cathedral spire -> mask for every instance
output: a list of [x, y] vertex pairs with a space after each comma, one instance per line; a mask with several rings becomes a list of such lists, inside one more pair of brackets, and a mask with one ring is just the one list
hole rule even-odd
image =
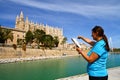
[[17, 15], [15, 24], [15, 28], [18, 28], [18, 26], [17, 26], [19, 22], [19, 16]]
[[20, 18], [24, 18], [23, 12], [21, 10], [20, 17]]
[[17, 23], [19, 20], [19, 16], [17, 14], [16, 21]]
[[19, 19], [20, 21], [24, 22], [24, 16], [22, 11], [21, 11]]

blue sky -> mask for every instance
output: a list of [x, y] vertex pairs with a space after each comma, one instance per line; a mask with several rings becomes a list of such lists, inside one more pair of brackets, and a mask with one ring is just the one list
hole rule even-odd
[[[25, 18], [28, 17], [30, 21], [40, 23], [47, 24], [51, 26], [62, 28], [63, 28], [63, 30], [64, 36], [68, 38], [68, 41], [66, 42], [72, 43], [71, 38], [74, 37], [74, 38], [78, 36], [79, 35], [81, 35], [89, 38], [92, 39], [91, 34], [91, 30], [95, 25], [99, 25], [102, 26], [108, 39], [111, 37], [112, 45], [113, 47], [120, 48], [120, 0], [79, 0], [0, 0], [0, 25], [9, 27], [14, 28], [15, 26], [15, 22], [16, 16], [20, 14], [20, 13], [22, 10]], [[80, 42], [82, 42], [81, 39]]]

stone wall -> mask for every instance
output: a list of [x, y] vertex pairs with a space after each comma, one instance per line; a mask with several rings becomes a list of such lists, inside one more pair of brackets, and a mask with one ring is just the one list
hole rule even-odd
[[52, 50], [47, 49], [49, 50], [35, 49], [31, 49], [27, 48], [26, 51], [23, 51], [22, 48], [18, 48], [15, 50], [11, 47], [0, 47], [0, 58], [9, 58], [24, 57], [33, 57], [34, 55], [34, 57], [49, 56], [56, 56], [71, 55], [78, 55], [77, 51], [75, 50], [61, 50], [59, 49], [60, 50], [56, 49]]

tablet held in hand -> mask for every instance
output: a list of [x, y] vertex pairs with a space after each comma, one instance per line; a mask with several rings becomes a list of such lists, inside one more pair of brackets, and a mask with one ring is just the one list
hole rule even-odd
[[77, 40], [78, 39], [72, 38], [71, 39], [77, 47], [81, 48], [81, 46]]

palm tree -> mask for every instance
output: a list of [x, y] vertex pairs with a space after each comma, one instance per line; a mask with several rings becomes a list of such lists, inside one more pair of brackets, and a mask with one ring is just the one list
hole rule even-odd
[[61, 43], [63, 46], [64, 49], [64, 44], [66, 43], [67, 39], [67, 37], [64, 37]]

